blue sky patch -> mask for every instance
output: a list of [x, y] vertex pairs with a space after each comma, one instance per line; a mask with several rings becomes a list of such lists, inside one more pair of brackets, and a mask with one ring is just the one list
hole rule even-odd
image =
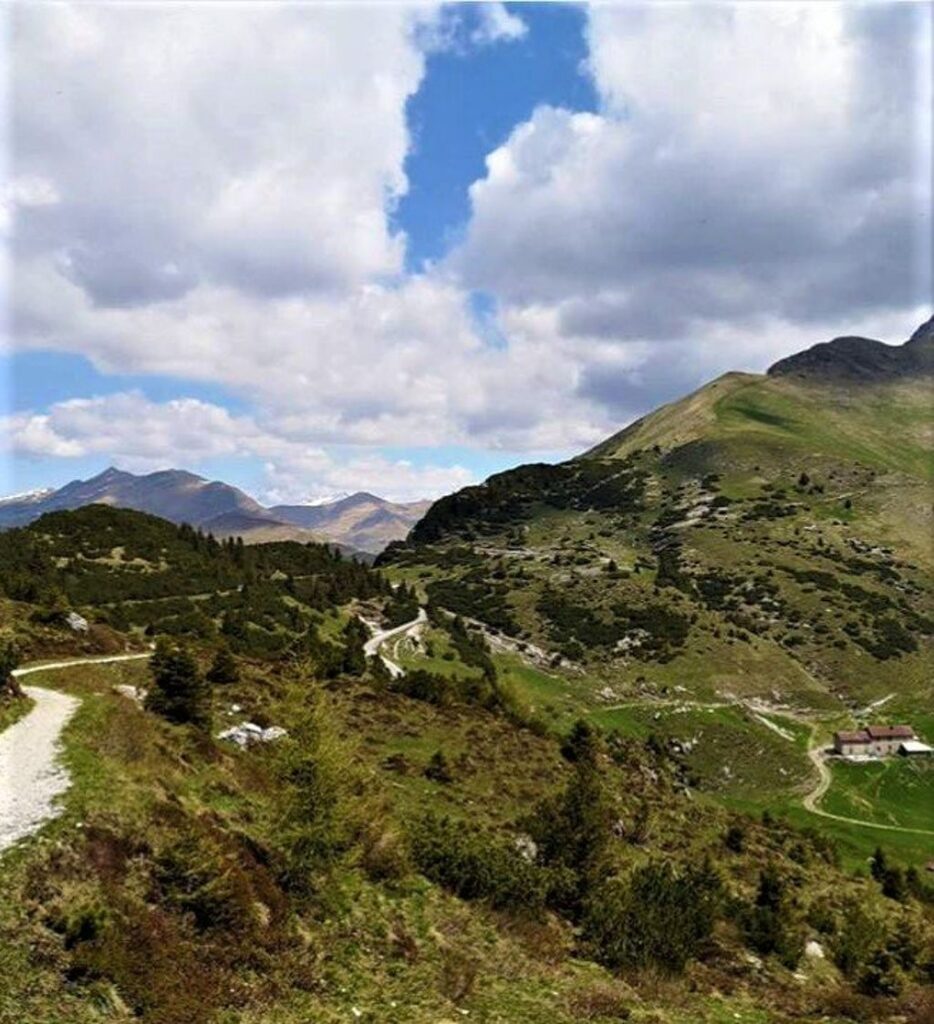
[[223, 406], [235, 415], [246, 410], [248, 404], [220, 386], [168, 376], [108, 374], [98, 371], [88, 359], [80, 355], [39, 350], [15, 353], [0, 358], [0, 376], [8, 380], [11, 388], [11, 411], [42, 409], [55, 403], [78, 397], [89, 398], [129, 391], [139, 391], [152, 402], [164, 402], [179, 398], [191, 398]]
[[394, 214], [393, 223], [408, 235], [408, 270], [420, 271], [427, 261], [437, 261], [455, 244], [470, 215], [469, 184], [485, 176], [485, 156], [504, 142], [517, 125], [528, 119], [536, 107], [545, 104], [595, 112], [598, 99], [584, 65], [588, 54], [585, 36], [586, 16], [582, 6], [558, 4], [507, 4], [527, 25], [527, 33], [519, 39], [478, 47], [468, 40], [476, 25], [476, 4], [460, 4], [453, 7], [462, 20], [451, 46], [429, 55], [422, 86], [409, 101], [406, 113], [413, 145], [405, 166], [410, 186]]

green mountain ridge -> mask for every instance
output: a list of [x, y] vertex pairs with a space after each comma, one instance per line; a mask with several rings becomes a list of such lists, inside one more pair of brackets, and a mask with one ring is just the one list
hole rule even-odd
[[930, 320], [904, 346], [866, 345], [898, 370], [853, 382], [854, 364], [866, 368], [865, 346], [842, 338], [781, 361], [766, 374], [731, 373], [648, 415], [565, 464], [522, 466], [438, 501], [403, 543], [390, 546], [379, 563], [398, 567], [440, 605], [485, 623], [513, 640], [546, 649], [555, 664], [610, 682], [621, 694], [683, 687], [696, 696], [742, 693], [831, 708], [894, 692], [931, 697], [931, 640], [934, 633], [930, 496], [934, 423], [930, 353], [934, 344]]

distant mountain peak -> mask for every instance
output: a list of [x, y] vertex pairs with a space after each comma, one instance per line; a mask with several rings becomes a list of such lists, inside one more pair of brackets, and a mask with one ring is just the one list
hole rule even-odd
[[273, 506], [269, 511], [275, 517], [298, 527], [315, 530], [338, 541], [371, 553], [377, 553], [391, 541], [403, 539], [428, 508], [429, 502], [398, 503], [388, 501], [367, 491], [359, 491], [326, 503]]
[[140, 476], [111, 466], [87, 480], [74, 480], [57, 490], [52, 489], [0, 499], [0, 529], [23, 525], [47, 512], [80, 508], [91, 504], [106, 505], [145, 512], [178, 523], [185, 522], [221, 536], [240, 535], [247, 539], [325, 539], [355, 550], [377, 553], [390, 541], [402, 539], [428, 506], [426, 502], [403, 504], [389, 502], [365, 491], [331, 496], [314, 503], [266, 508], [236, 487], [183, 470], [164, 469]]
[[333, 504], [345, 507], [354, 507], [363, 504], [374, 504], [382, 506], [395, 503], [363, 490], [345, 495]]
[[353, 507], [362, 504], [374, 504], [382, 506], [396, 503], [367, 491], [359, 491], [353, 492], [341, 491], [335, 493], [316, 496], [297, 503], [294, 507], [318, 508]]
[[926, 343], [934, 343], [934, 314], [930, 318], [918, 327], [906, 344], [909, 345], [916, 345]]
[[86, 483], [100, 483], [127, 478], [133, 475], [116, 467], [111, 465], [100, 473], [86, 481]]
[[919, 327], [908, 341], [901, 345], [889, 345], [877, 340], [856, 336], [838, 337], [778, 361], [767, 370], [769, 376], [791, 376], [829, 381], [838, 380], [850, 383], [870, 383], [899, 378], [930, 375], [934, 369], [932, 354], [934, 347], [934, 317]]
[[314, 496], [297, 503], [298, 505], [313, 508], [326, 507], [347, 499], [351, 497], [351, 492], [341, 491], [333, 493]]

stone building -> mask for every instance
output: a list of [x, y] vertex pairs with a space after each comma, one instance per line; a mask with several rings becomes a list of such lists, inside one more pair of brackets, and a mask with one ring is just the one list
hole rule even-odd
[[837, 754], [850, 757], [879, 757], [890, 756], [898, 753], [902, 744], [917, 739], [914, 731], [909, 725], [895, 725], [889, 726], [871, 725], [862, 730], [834, 732], [834, 749]]

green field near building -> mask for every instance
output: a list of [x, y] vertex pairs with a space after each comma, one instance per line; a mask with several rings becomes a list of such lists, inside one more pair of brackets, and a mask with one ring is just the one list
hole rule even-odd
[[820, 806], [826, 811], [843, 816], [903, 827], [932, 830], [931, 845], [934, 851], [934, 758], [926, 757], [913, 759], [898, 757], [865, 764], [843, 763], [833, 765], [833, 783]]

